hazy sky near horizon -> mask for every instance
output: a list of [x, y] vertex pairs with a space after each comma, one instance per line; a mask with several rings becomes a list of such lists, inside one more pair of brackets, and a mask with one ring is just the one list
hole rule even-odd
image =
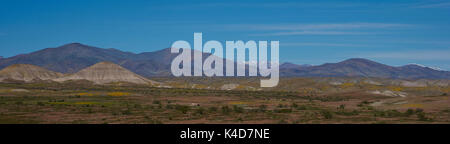
[[193, 41], [193, 32], [202, 32], [204, 42], [210, 40], [218, 40], [224, 44], [228, 40], [276, 40], [280, 41], [280, 61], [301, 64], [312, 64], [316, 65], [328, 62], [336, 62], [351, 58], [366, 58], [390, 65], [397, 66], [414, 63], [450, 70], [450, 1], [436, 0], [368, 0], [364, 1], [348, 0], [318, 0], [296, 1], [289, 0], [273, 1], [258, 0], [248, 1], [237, 0], [219, 1], [187, 1], [179, 0], [173, 1], [121, 0], [0, 0], [0, 56], [7, 57], [31, 52], [50, 47], [54, 47], [73, 42], [77, 42], [103, 48], [115, 48], [136, 53], [154, 51], [169, 47], [175, 40], [182, 40]]

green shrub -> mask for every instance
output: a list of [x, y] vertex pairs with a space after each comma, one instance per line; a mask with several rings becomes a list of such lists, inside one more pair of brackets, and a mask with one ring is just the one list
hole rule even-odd
[[332, 119], [333, 117], [333, 116], [332, 112], [326, 110], [322, 110], [320, 114], [326, 119]]
[[284, 107], [281, 103], [280, 105], [279, 103], [278, 108], [283, 108]]
[[390, 117], [399, 117], [404, 116], [404, 114], [396, 110], [387, 110], [389, 111], [385, 111], [387, 112], [387, 116]]
[[217, 107], [209, 107], [209, 111], [212, 112], [216, 112], [217, 111]]
[[233, 106], [233, 111], [237, 113], [243, 113], [244, 111], [245, 110], [241, 107], [236, 105]]
[[421, 113], [425, 111], [423, 109], [417, 108], [416, 111], [416, 113]]
[[362, 101], [361, 104], [368, 105], [366, 104], [371, 104], [373, 102], [371, 102], [364, 100], [366, 101]]
[[223, 114], [227, 114], [231, 112], [231, 109], [227, 106], [222, 106], [222, 108], [221, 109]]
[[298, 106], [296, 109], [299, 110], [307, 110], [308, 109], [307, 106], [303, 105]]
[[412, 109], [408, 109], [405, 113], [406, 116], [410, 116], [414, 114], [416, 112]]
[[291, 107], [293, 108], [297, 108], [299, 106], [295, 103], [292, 103]]
[[345, 108], [345, 104], [341, 104], [338, 108], [339, 109], [344, 110]]
[[190, 109], [190, 107], [188, 106], [176, 105], [175, 108], [176, 110], [180, 111], [184, 114], [186, 114]]
[[133, 113], [128, 109], [125, 110], [121, 112], [123, 113], [121, 114], [126, 115], [131, 115]]
[[361, 107], [362, 107], [366, 105], [368, 105], [374, 102], [370, 102], [365, 100], [363, 101], [356, 106]]
[[292, 109], [278, 109], [274, 110], [276, 113], [291, 113], [292, 111]]
[[278, 124], [288, 124], [288, 122], [283, 119], [281, 120], [280, 121], [279, 119]]
[[317, 110], [318, 108], [308, 105], [300, 105], [295, 109], [300, 110]]
[[407, 115], [396, 110], [385, 110], [387, 111], [379, 110], [375, 110], [374, 112], [374, 116], [387, 117], [400, 117], [407, 116]]
[[23, 105], [24, 104], [23, 101], [16, 101], [15, 104], [18, 105]]
[[432, 119], [427, 117], [425, 113], [417, 113], [418, 120], [421, 121], [432, 121]]
[[173, 109], [173, 106], [171, 104], [167, 104], [166, 107], [166, 109]]
[[267, 108], [267, 106], [265, 105], [261, 105], [258, 107], [258, 111], [263, 112], [265, 112]]
[[444, 110], [441, 111], [445, 113], [450, 113], [450, 109], [446, 109]]
[[46, 105], [42, 102], [37, 102], [37, 105], [42, 106]]
[[155, 100], [154, 99], [153, 104], [158, 104], [158, 105], [162, 103], [158, 100]]
[[[92, 114], [90, 113], [94, 113], [93, 112], [92, 108], [88, 108], [87, 111], [87, 113]], [[130, 114], [131, 114], [131, 113], [130, 112]]]
[[198, 108], [197, 110], [196, 108], [195, 114], [202, 115], [206, 112], [205, 111], [204, 108]]
[[359, 115], [359, 111], [355, 110], [354, 110], [350, 112], [342, 111], [338, 111], [334, 113], [338, 115], [350, 116]]

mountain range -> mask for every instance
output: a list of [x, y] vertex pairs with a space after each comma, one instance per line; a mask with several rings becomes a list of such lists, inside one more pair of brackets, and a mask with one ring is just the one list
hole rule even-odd
[[450, 79], [450, 72], [448, 71], [437, 70], [432, 68], [414, 64], [404, 65], [406, 66], [395, 67], [379, 63], [365, 59], [359, 58], [353, 58], [341, 62], [335, 63], [327, 63], [322, 65], [316, 66], [296, 66], [298, 67], [291, 66], [287, 68], [285, 67], [280, 67], [280, 72], [282, 76], [299, 77], [369, 77], [382, 78], [405, 79]]
[[[23, 54], [7, 58], [0, 58], [0, 69], [16, 64], [29, 64], [39, 66], [46, 69], [60, 73], [75, 73], [101, 62], [107, 61], [118, 65], [138, 75], [145, 77], [164, 77], [171, 76], [170, 68], [172, 59], [179, 55], [170, 53], [170, 49], [168, 48], [152, 52], [137, 53], [126, 52], [111, 48], [107, 49], [90, 46], [78, 43], [72, 43], [54, 48], [48, 48], [27, 54]], [[383, 78], [406, 79], [450, 79], [450, 72], [413, 64], [397, 67], [391, 66], [360, 58], [353, 58], [337, 63], [328, 63], [316, 66], [308, 65], [300, 65], [289, 63], [284, 63], [280, 65], [280, 75], [284, 77], [370, 77]], [[212, 54], [203, 53], [204, 58]]]
[[126, 82], [126, 83], [159, 85], [160, 83], [148, 79], [138, 75], [116, 64], [109, 62], [100, 62], [84, 69], [83, 69], [76, 73], [70, 74], [63, 74], [56, 72], [51, 71], [41, 67], [28, 64], [18, 64], [12, 65], [0, 70], [0, 82], [28, 82], [53, 81], [57, 82], [74, 81], [84, 80], [92, 82], [96, 84], [102, 84], [119, 83]]

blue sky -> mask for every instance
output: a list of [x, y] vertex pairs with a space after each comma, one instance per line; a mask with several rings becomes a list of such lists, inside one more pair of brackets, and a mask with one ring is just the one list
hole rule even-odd
[[8, 57], [51, 47], [56, 47], [67, 43], [78, 42], [104, 48], [114, 48], [135, 53], [153, 51], [169, 47], [175, 40], [185, 40], [192, 41], [194, 32], [203, 32], [203, 40], [218, 40], [223, 42], [227, 40], [280, 40], [280, 59], [283, 63], [287, 61], [299, 64], [312, 64], [316, 65], [328, 62], [336, 62], [355, 57], [366, 58], [390, 65], [398, 66], [411, 63], [417, 63], [429, 66], [450, 70], [450, 1], [434, 0], [377, 0], [355, 1], [333, 0], [323, 1], [318, 0], [302, 1], [266, 1], [262, 0], [246, 1], [239, 0], [217, 1], [187, 1], [109, 0], [0, 0], [0, 56]]

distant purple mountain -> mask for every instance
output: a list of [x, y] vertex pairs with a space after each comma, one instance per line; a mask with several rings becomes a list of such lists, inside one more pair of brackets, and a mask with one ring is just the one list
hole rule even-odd
[[71, 43], [55, 48], [48, 48], [27, 54], [18, 55], [10, 58], [5, 58], [0, 61], [0, 69], [10, 65], [15, 64], [30, 64], [35, 65], [54, 71], [64, 73], [74, 73], [82, 69], [102, 61], [110, 61], [116, 63], [121, 62], [136, 54], [127, 52], [123, 52], [115, 49], [106, 49], [98, 48], [77, 43]]
[[[82, 69], [103, 61], [108, 61], [118, 64], [127, 69], [140, 75], [147, 77], [152, 77], [171, 76], [170, 67], [172, 59], [178, 55], [170, 53], [170, 49], [168, 48], [157, 51], [141, 53], [137, 54], [129, 52], [125, 52], [115, 49], [106, 49], [85, 45], [78, 43], [73, 43], [54, 48], [48, 48], [27, 54], [18, 55], [13, 57], [0, 59], [0, 70], [10, 65], [17, 64], [29, 64], [36, 65], [54, 71], [64, 73], [75, 73]], [[416, 65], [407, 65], [400, 67], [394, 67], [363, 59], [351, 59], [336, 63], [329, 63], [317, 66], [305, 65], [300, 65], [289, 63], [284, 63], [280, 65], [280, 75], [287, 77], [370, 77], [387, 78], [410, 79], [450, 79], [450, 72], [437, 70], [427, 67]], [[203, 55], [205, 59], [209, 54], [204, 53]]]
[[[146, 77], [165, 76], [171, 76], [170, 67], [172, 59], [179, 54], [171, 54], [169, 48], [153, 52], [146, 52], [137, 54], [129, 52], [125, 52], [111, 48], [107, 49], [99, 48], [78, 43], [71, 43], [55, 48], [48, 48], [27, 54], [18, 55], [13, 57], [2, 59], [0, 61], [0, 69], [1, 69], [13, 64], [30, 64], [42, 67], [56, 72], [67, 73], [74, 73], [80, 70], [100, 62], [107, 61], [115, 63], [138, 74]], [[211, 54], [204, 54], [205, 57]]]
[[394, 67], [382, 64], [372, 61], [365, 59], [357, 58], [353, 58], [337, 63], [327, 63], [322, 65], [316, 66], [304, 67], [281, 69], [281, 76], [302, 77], [369, 77], [384, 78], [407, 79], [450, 79], [450, 71], [441, 71], [425, 67], [414, 65], [408, 65], [400, 67]]
[[286, 69], [299, 68], [309, 67], [313, 65], [304, 64], [302, 65], [295, 64], [288, 62], [284, 62], [286, 63], [283, 63], [279, 66], [281, 70], [282, 69]]

